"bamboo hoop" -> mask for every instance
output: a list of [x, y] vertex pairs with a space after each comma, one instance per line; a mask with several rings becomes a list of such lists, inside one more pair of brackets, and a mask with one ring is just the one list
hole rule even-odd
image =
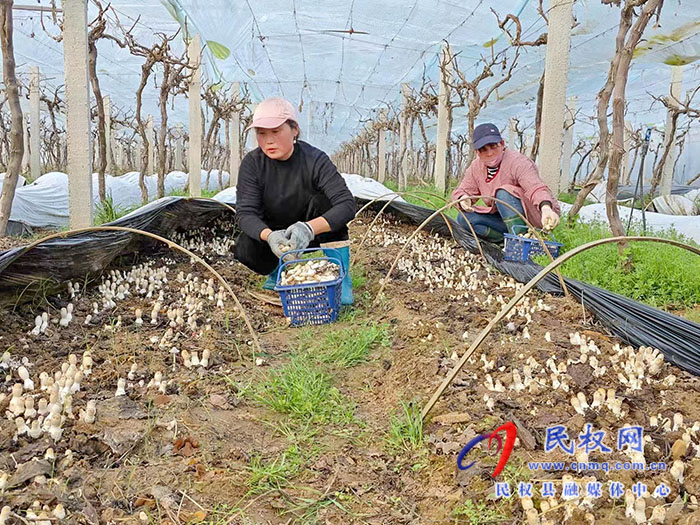
[[153, 233], [128, 227], [112, 226], [97, 226], [70, 230], [49, 235], [26, 246], [21, 253], [23, 255], [43, 242], [56, 238], [66, 238], [77, 234], [100, 231], [117, 231], [133, 233], [149, 237], [164, 243], [170, 248], [173, 248], [182, 252], [201, 264], [214, 275], [226, 289], [233, 299], [249, 331], [258, 354], [262, 352], [257, 335], [237, 296], [224, 278], [218, 272], [199, 256], [176, 243], [168, 239]]
[[440, 385], [423, 409], [421, 414], [422, 420], [426, 417], [444, 392], [464, 366], [467, 361], [489, 334], [497, 323], [501, 321], [530, 290], [550, 272], [574, 256], [587, 250], [600, 245], [619, 242], [623, 240], [628, 242], [635, 241], [657, 242], [669, 244], [679, 247], [700, 255], [700, 249], [674, 240], [651, 237], [644, 237], [640, 236], [630, 237], [621, 236], [611, 238], [601, 239], [582, 245], [570, 251], [559, 257], [544, 268], [515, 294], [508, 304], [504, 306], [481, 332], [460, 359]]

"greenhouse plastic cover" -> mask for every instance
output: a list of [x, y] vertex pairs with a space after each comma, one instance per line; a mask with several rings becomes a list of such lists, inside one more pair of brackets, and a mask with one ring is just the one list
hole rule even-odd
[[[401, 82], [418, 88], [424, 75], [434, 82], [438, 77], [438, 55], [443, 39], [450, 43], [463, 71], [473, 77], [480, 57], [491, 55], [491, 42], [495, 53], [509, 46], [507, 37], [499, 28], [491, 7], [503, 18], [510, 13], [519, 16], [523, 30], [522, 40], [533, 40], [546, 31], [546, 24], [537, 12], [538, 0], [396, 0], [380, 2], [373, 0], [240, 0], [207, 0], [111, 0], [111, 4], [124, 27], [134, 26], [135, 39], [146, 46], [154, 42], [157, 31], [172, 34], [186, 26], [190, 34], [200, 34], [204, 45], [204, 78], [209, 84], [245, 82], [254, 102], [273, 95], [282, 95], [301, 108], [301, 126], [308, 140], [330, 153], [364, 126], [360, 119], [375, 118], [380, 107], [398, 108]], [[694, 1], [665, 0], [658, 25], [652, 18], [634, 60], [627, 87], [628, 119], [634, 124], [664, 124], [666, 112], [659, 103], [650, 108], [649, 93], [667, 94], [671, 64], [686, 63], [684, 86], [698, 85], [700, 72], [693, 62], [700, 57], [699, 5]], [[568, 96], [576, 96], [584, 115], [593, 115], [596, 93], [603, 85], [614, 48], [620, 8], [602, 5], [600, 0], [578, 0], [573, 7], [576, 24], [572, 32]], [[63, 85], [63, 47], [42, 29], [41, 18], [52, 36], [60, 32], [48, 13], [15, 11], [15, 55], [20, 75], [26, 82], [31, 65], [40, 66], [47, 87]], [[532, 121], [538, 84], [544, 65], [545, 46], [524, 49], [513, 77], [485, 107], [480, 118], [494, 121], [504, 128], [510, 116]], [[108, 40], [98, 40], [98, 73], [104, 91], [118, 108], [132, 108], [142, 60]], [[158, 125], [157, 89], [149, 86], [144, 98], [144, 114], [153, 114]], [[170, 111], [171, 121], [187, 123], [187, 101], [180, 95]], [[465, 132], [464, 109], [455, 111], [454, 134]], [[594, 134], [595, 126], [590, 122], [577, 127], [577, 133]], [[184, 51], [182, 32], [173, 46], [176, 53]], [[39, 0], [32, 5], [50, 6], [50, 0]], [[434, 121], [428, 128], [429, 137], [435, 137]], [[97, 10], [90, 4], [90, 20]], [[493, 82], [503, 73], [497, 69]]]
[[[69, 218], [68, 176], [61, 172], [51, 172], [39, 177], [35, 182], [16, 189], [11, 212], [10, 220], [34, 227], [68, 227]], [[105, 176], [106, 194], [111, 197], [115, 208], [123, 210], [139, 206], [142, 200], [138, 172], [131, 172], [118, 177]], [[165, 194], [183, 190], [188, 180], [188, 175], [180, 171], [173, 171], [165, 179]], [[218, 170], [202, 171], [202, 189], [213, 191], [219, 189]], [[144, 177], [150, 200], [156, 197], [157, 191], [157, 175]], [[93, 174], [93, 208], [99, 206], [98, 179], [97, 174]], [[223, 186], [228, 185], [229, 176], [227, 172], [222, 172]]]

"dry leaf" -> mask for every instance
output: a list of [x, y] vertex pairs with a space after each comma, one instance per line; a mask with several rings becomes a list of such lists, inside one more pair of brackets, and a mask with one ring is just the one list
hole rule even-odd
[[208, 514], [204, 511], [200, 510], [200, 511], [195, 512], [192, 516], [191, 520], [195, 522], [201, 522], [205, 520], [207, 515]]

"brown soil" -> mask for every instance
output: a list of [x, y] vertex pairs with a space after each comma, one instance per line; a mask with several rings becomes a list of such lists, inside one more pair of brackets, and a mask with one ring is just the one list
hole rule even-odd
[[[353, 223], [354, 260], [361, 265], [367, 281], [356, 293], [355, 310], [333, 325], [303, 329], [290, 329], [280, 309], [251, 297], [245, 289], [257, 289], [261, 280], [231, 258], [206, 251], [207, 259], [234, 289], [259, 336], [262, 353], [256, 354], [249, 335], [228, 297], [223, 310], [205, 299], [196, 330], [178, 325], [179, 339], [159, 349], [168, 321], [164, 310], [181, 299], [180, 290], [195, 279], [205, 283], [211, 276], [185, 258], [165, 252], [150, 259], [154, 267], [169, 266], [164, 305], [156, 325], [149, 323], [153, 300], [134, 293], [84, 324], [94, 302], [102, 302], [96, 286], [76, 296], [72, 323], [63, 329], [52, 322], [44, 335], [29, 335], [35, 316], [46, 310], [53, 319], [69, 301], [67, 292], [48, 299], [51, 303], [0, 312], [0, 353], [8, 349], [12, 357], [0, 387], [0, 408], [7, 410], [23, 357], [36, 385], [35, 398], [49, 396], [38, 388], [41, 371], [53, 375], [75, 353], [80, 364], [84, 351], [90, 350], [94, 366], [72, 398], [75, 419], [67, 418], [61, 438], [17, 436], [15, 423], [6, 417], [0, 424], [0, 470], [9, 476], [1, 501], [24, 519], [62, 504], [67, 511], [66, 523], [397, 523], [526, 523], [521, 498], [495, 499], [492, 474], [497, 458], [488, 456], [485, 443], [468, 455], [477, 464], [466, 472], [457, 469], [456, 455], [471, 438], [514, 420], [520, 436], [500, 482], [534, 481], [534, 508], [541, 511], [540, 480], [557, 480], [557, 497], [544, 503], [554, 508], [536, 517], [537, 523], [630, 523], [623, 499], [613, 502], [607, 494], [607, 481], [622, 481], [628, 489], [638, 480], [647, 483], [651, 493], [662, 479], [672, 490], [666, 498], [645, 498], [647, 519], [655, 506], [665, 505], [666, 523], [698, 523], [697, 499], [700, 484], [698, 379], [666, 363], [654, 374], [645, 362], [641, 388], [629, 391], [619, 378], [626, 360], [614, 347], [616, 342], [571, 300], [532, 292], [520, 313], [495, 327], [435, 406], [424, 426], [424, 445], [393, 449], [387, 442], [391, 419], [406, 401], [422, 407], [484, 326], [514, 294], [515, 285], [448, 241], [423, 234], [394, 273], [382, 297], [373, 303], [383, 279], [412, 227], [381, 219], [362, 248], [358, 250], [372, 216], [364, 216]], [[369, 321], [386, 324], [391, 334], [391, 345], [372, 349], [368, 362], [348, 368], [329, 368], [335, 388], [356, 406], [352, 423], [308, 423], [263, 406], [252, 393], [254, 386], [288, 363], [302, 333], [318, 340], [331, 331]], [[595, 472], [572, 476], [582, 482], [595, 478], [604, 483], [604, 497], [590, 501], [561, 500], [561, 473], [530, 472], [527, 461], [574, 461], [560, 452], [544, 453], [546, 427], [562, 423], [573, 438], [588, 424], [607, 433], [605, 443], [613, 448], [617, 430], [627, 423], [644, 426], [646, 462], [665, 461], [670, 469], [683, 436], [692, 443], [679, 456], [684, 466], [682, 483], [667, 472]], [[251, 483], [253, 466], [283, 462], [292, 446], [303, 459], [294, 472], [278, 483]], [[582, 391], [590, 405], [597, 388], [614, 388], [625, 416], [617, 418], [607, 406], [576, 413], [570, 398]], [[582, 352], [569, 339], [574, 331], [597, 345], [591, 354], [608, 370], [596, 378], [589, 363], [577, 363]], [[174, 367], [170, 347], [199, 353], [208, 348], [212, 356], [209, 368], [185, 368], [179, 356]], [[474, 290], [447, 289], [437, 281], [452, 267], [474, 275]], [[558, 364], [573, 360], [557, 379], [569, 384], [569, 392], [553, 388], [549, 372], [540, 372], [552, 355]], [[512, 389], [514, 369], [523, 377], [527, 358], [533, 358], [532, 384], [520, 392]], [[92, 425], [77, 419], [88, 400], [97, 400], [97, 419]], [[630, 457], [616, 450], [611, 453], [591, 452], [589, 461], [630, 461]], [[139, 365], [134, 379], [127, 381], [126, 396], [115, 397], [118, 378], [126, 378], [133, 363]], [[162, 391], [147, 385], [159, 370], [164, 378]], [[505, 389], [501, 392], [488, 390], [487, 374]], [[143, 309], [143, 326], [135, 326], [135, 308]], [[56, 461], [42, 460], [49, 446], [55, 451]], [[682, 414], [683, 422], [673, 430], [675, 413]], [[197, 232], [210, 240], [213, 232]]]

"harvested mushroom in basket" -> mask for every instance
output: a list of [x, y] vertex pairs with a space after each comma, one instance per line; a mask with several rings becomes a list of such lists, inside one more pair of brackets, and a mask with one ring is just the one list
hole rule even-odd
[[337, 264], [324, 260], [314, 260], [304, 263], [299, 263], [292, 266], [288, 266], [282, 273], [280, 283], [282, 286], [286, 286], [304, 284], [314, 284], [338, 279], [340, 275], [339, 267]]

